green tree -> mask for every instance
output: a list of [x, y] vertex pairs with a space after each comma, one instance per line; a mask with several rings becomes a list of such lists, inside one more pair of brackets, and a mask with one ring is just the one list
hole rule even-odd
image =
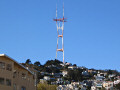
[[33, 64], [36, 66], [40, 66], [42, 64], [38, 61], [37, 61]]
[[73, 66], [78, 66], [75, 64], [73, 64]]
[[62, 62], [56, 59], [54, 60], [49, 60], [43, 65], [45, 66], [54, 65], [60, 67], [60, 63], [62, 63]]
[[120, 83], [119, 83], [113, 87], [117, 88], [116, 89], [120, 90]]
[[43, 82], [45, 83], [39, 83], [37, 86], [37, 90], [56, 90], [57, 86], [58, 85], [48, 85], [47, 82]]
[[82, 73], [83, 70], [79, 69], [75, 69], [77, 70], [68, 70], [68, 77], [71, 82], [71, 80], [78, 81], [82, 81], [82, 76], [83, 78]]
[[28, 64], [32, 64], [31, 60], [29, 59], [27, 59], [25, 63]]

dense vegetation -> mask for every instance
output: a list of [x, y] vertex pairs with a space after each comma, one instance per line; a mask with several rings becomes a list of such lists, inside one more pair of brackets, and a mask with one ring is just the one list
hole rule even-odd
[[[100, 73], [102, 73], [106, 72], [107, 74], [106, 78], [107, 78], [109, 74], [113, 74], [118, 75], [120, 74], [118, 71], [114, 70], [100, 70], [90, 69], [90, 70], [97, 71], [92, 73], [90, 72], [86, 73], [88, 74], [84, 74], [82, 73], [88, 70], [89, 70], [88, 68], [85, 67], [73, 69], [73, 70], [67, 68], [70, 66], [78, 66], [75, 64], [71, 65], [73, 64], [63, 66], [61, 65], [62, 63], [61, 61], [54, 59], [56, 60], [51, 60], [45, 61], [47, 62], [43, 65], [40, 65], [42, 64], [38, 61], [37, 61], [32, 64], [31, 60], [29, 59], [27, 59], [25, 63], [22, 63], [22, 65], [27, 66], [29, 66], [35, 69], [36, 71], [37, 69], [38, 75], [37, 73], [38, 77], [37, 75], [38, 85], [38, 90], [56, 90], [56, 87], [58, 86], [54, 85], [50, 85], [52, 81], [51, 80], [47, 82], [43, 83], [39, 83], [40, 81], [38, 80], [43, 79], [44, 76], [47, 76], [54, 77], [54, 75], [50, 75], [50, 73], [62, 73], [62, 71], [67, 71], [68, 73], [67, 75], [63, 77], [62, 75], [59, 77], [63, 79], [63, 81], [68, 81], [73, 82], [71, 81], [79, 82], [77, 81], [81, 82], [85, 80], [88, 80], [96, 78], [94, 76], [94, 75], [98, 74], [95, 72], [102, 72]], [[120, 89], [120, 84], [116, 85], [115, 87], [118, 89]], [[43, 76], [41, 73], [41, 72], [46, 72]], [[112, 81], [115, 78], [111, 78]], [[60, 84], [64, 84], [66, 83], [62, 83]]]
[[[71, 81], [73, 80], [76, 81], [81, 81], [89, 79], [92, 79], [93, 77], [96, 73], [90, 73], [87, 75], [82, 75], [82, 72], [86, 71], [88, 69], [84, 67], [85, 68], [80, 69], [80, 68], [73, 70], [68, 69], [68, 66], [70, 65], [67, 65], [63, 67], [59, 64], [62, 64], [62, 62], [58, 60], [54, 59], [56, 60], [51, 60], [45, 61], [47, 62], [43, 65], [40, 65], [42, 64], [38, 61], [34, 62], [34, 63], [33, 65], [30, 59], [27, 59], [25, 63], [21, 63], [25, 66], [27, 65], [32, 66], [33, 66], [34, 69], [38, 71], [38, 79], [39, 81], [42, 77], [43, 79], [43, 77], [40, 72], [55, 73], [59, 73], [63, 71], [64, 70], [68, 71], [68, 75], [65, 77], [63, 79]], [[99, 70], [91, 69], [96, 71], [99, 72], [97, 71], [104, 72], [105, 72], [109, 75], [110, 74], [114, 74], [119, 75], [119, 72], [115, 70]], [[73, 66], [78, 66], [75, 64], [73, 64]]]
[[37, 89], [38, 90], [56, 90], [57, 86], [58, 85], [50, 85], [46, 83], [48, 82], [43, 82], [45, 83], [39, 83]]

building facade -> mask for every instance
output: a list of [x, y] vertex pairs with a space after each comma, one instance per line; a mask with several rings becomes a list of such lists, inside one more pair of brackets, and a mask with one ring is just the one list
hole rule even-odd
[[8, 56], [4, 54], [0, 54], [0, 90], [36, 90], [36, 84], [35, 82], [36, 78], [33, 72], [32, 72], [28, 69], [24, 67], [24, 66], [20, 64], [16, 61]]

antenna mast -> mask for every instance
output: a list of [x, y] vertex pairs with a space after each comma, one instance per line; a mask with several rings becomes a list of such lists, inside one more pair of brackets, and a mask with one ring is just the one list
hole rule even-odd
[[[66, 22], [66, 19], [64, 17], [64, 2], [63, 5], [63, 18], [57, 18], [57, 4], [56, 7], [56, 19], [52, 19], [55, 21], [56, 21], [57, 31], [58, 36], [57, 37], [57, 45], [56, 54], [56, 58], [57, 60], [57, 56], [58, 52], [62, 52], [63, 54], [63, 63], [65, 63], [64, 58], [64, 47], [63, 36], [64, 26], [64, 22]], [[58, 46], [59, 46], [59, 42], [58, 44], [60, 37], [62, 40], [62, 48], [59, 49]], [[61, 30], [62, 33], [60, 33]]]

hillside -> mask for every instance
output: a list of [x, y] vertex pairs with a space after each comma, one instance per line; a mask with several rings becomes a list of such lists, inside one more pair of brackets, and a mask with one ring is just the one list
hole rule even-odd
[[[89, 69], [85, 67], [81, 66], [77, 66], [76, 64], [67, 63], [67, 61], [64, 65], [61, 61], [54, 59], [56, 60], [49, 60], [43, 65], [38, 61], [36, 61], [33, 65], [30, 60], [29, 58], [25, 63], [22, 63], [22, 65], [27, 66], [29, 66], [33, 68], [38, 72], [37, 77], [37, 83], [42, 83], [46, 82], [50, 85], [57, 85], [59, 89], [60, 88], [64, 86], [61, 85], [66, 85], [66, 89], [67, 87], [67, 85], [71, 84], [73, 88], [87, 88], [89, 89], [93, 87], [94, 86], [96, 88], [106, 88], [103, 85], [103, 84], [109, 82], [107, 81], [112, 82], [118, 81], [117, 84], [112, 84], [114, 85], [108, 88], [112, 88], [116, 87], [117, 89], [119, 83], [119, 79], [120, 73], [118, 71], [114, 70], [103, 70]], [[77, 87], [72, 84], [74, 82], [78, 82], [79, 84], [78, 83]], [[69, 86], [68, 88], [70, 88]], [[97, 86], [98, 85], [100, 86]]]

